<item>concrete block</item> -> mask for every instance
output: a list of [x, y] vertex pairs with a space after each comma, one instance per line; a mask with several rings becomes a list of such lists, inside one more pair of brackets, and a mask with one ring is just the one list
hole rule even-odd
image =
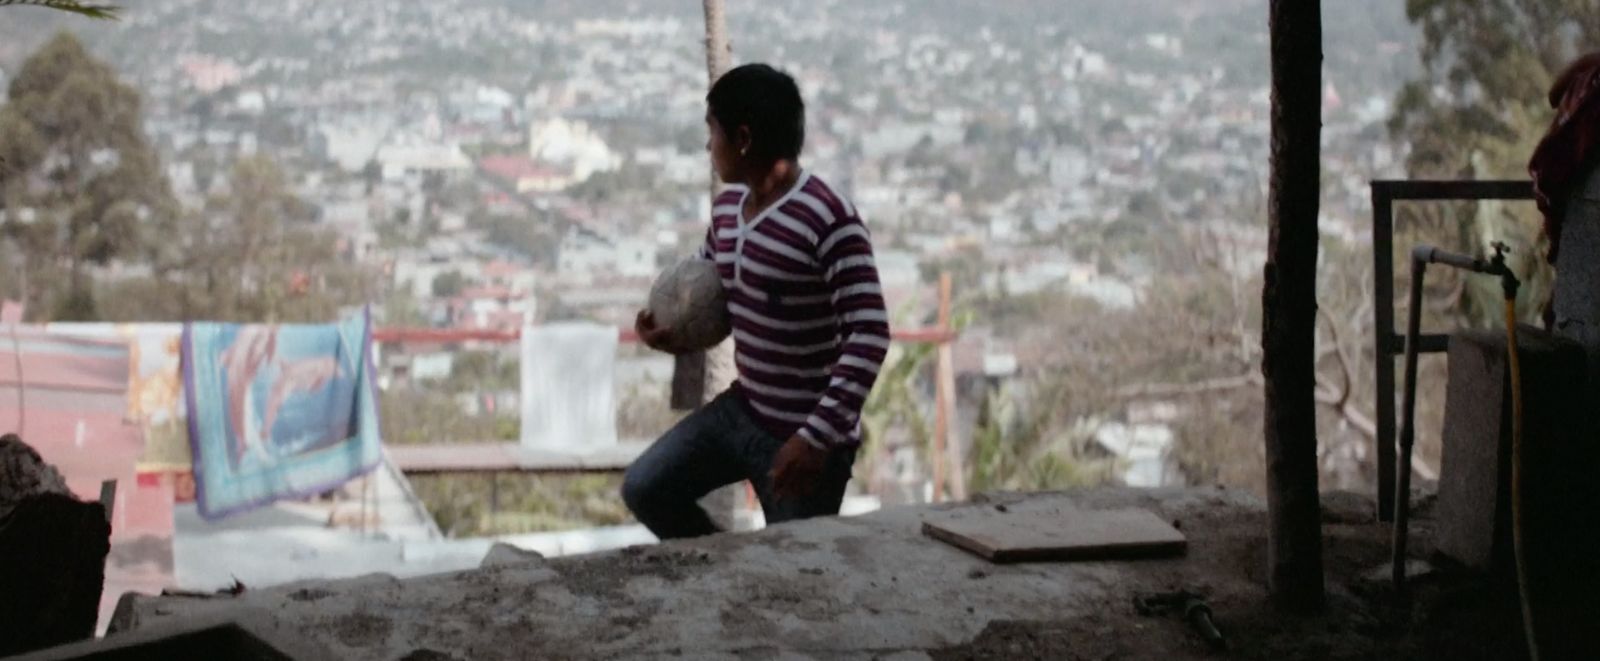
[[[1440, 551], [1472, 569], [1503, 571], [1511, 569], [1511, 407], [1505, 334], [1494, 331], [1476, 331], [1452, 335], [1449, 347], [1449, 369], [1437, 511]], [[1584, 351], [1578, 344], [1531, 327], [1522, 327], [1519, 332], [1524, 401], [1524, 441], [1529, 450], [1524, 467], [1539, 484], [1525, 484], [1530, 506], [1548, 500], [1548, 507], [1533, 507], [1534, 515], [1557, 526], [1566, 524], [1552, 511], [1578, 505], [1575, 498], [1593, 498], [1596, 490], [1583, 488], [1600, 457], [1586, 403]]]
[[[1541, 646], [1554, 650], [1594, 649], [1593, 642], [1574, 635], [1592, 629], [1578, 614], [1592, 612], [1588, 603], [1600, 585], [1600, 449], [1599, 399], [1587, 384], [1585, 352], [1579, 343], [1528, 326], [1518, 328], [1523, 396], [1523, 466], [1521, 504], [1529, 592], [1541, 638]], [[1517, 585], [1513, 538], [1512, 449], [1512, 406], [1504, 332], [1486, 331], [1455, 334], [1449, 342], [1449, 373], [1436, 518], [1438, 550], [1470, 568], [1488, 571], [1507, 587]]]

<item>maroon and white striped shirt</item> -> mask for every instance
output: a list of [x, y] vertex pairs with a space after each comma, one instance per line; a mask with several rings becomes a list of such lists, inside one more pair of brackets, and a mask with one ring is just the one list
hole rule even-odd
[[780, 440], [798, 434], [819, 448], [860, 444], [860, 412], [887, 352], [891, 335], [868, 231], [852, 205], [819, 179], [803, 171], [789, 192], [754, 218], [742, 217], [747, 188], [737, 185], [717, 196], [700, 258], [714, 259], [729, 297], [739, 389], [754, 419]]

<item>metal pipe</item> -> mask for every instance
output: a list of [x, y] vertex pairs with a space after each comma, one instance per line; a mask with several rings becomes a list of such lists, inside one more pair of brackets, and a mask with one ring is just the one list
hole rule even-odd
[[[1406, 569], [1405, 564], [1409, 523], [1409, 491], [1415, 432], [1416, 379], [1419, 354], [1420, 324], [1424, 276], [1427, 264], [1438, 263], [1478, 273], [1499, 276], [1508, 305], [1514, 305], [1519, 283], [1505, 261], [1508, 245], [1496, 241], [1492, 246], [1496, 254], [1489, 260], [1448, 252], [1429, 245], [1418, 245], [1412, 251], [1412, 274], [1407, 325], [1404, 348], [1404, 369], [1402, 417], [1399, 435], [1400, 456], [1395, 469], [1395, 512], [1392, 545], [1392, 578], [1397, 593], [1405, 590]], [[1515, 352], [1514, 343], [1508, 350]]]
[[1395, 342], [1393, 262], [1393, 207], [1389, 188], [1375, 181], [1372, 186], [1373, 208], [1372, 230], [1374, 281], [1374, 374], [1376, 395], [1375, 408], [1377, 433], [1374, 443], [1377, 473], [1377, 519], [1381, 522], [1391, 522], [1395, 513], [1393, 504], [1396, 444], [1395, 354], [1399, 352]]
[[1413, 252], [1407, 327], [1405, 339], [1402, 416], [1399, 437], [1399, 457], [1396, 464], [1395, 511], [1392, 546], [1392, 577], [1397, 591], [1403, 590], [1405, 581], [1405, 564], [1409, 518], [1409, 493], [1412, 457], [1415, 433], [1414, 418], [1416, 399], [1416, 383], [1419, 353], [1417, 344], [1420, 328], [1424, 276], [1427, 263], [1432, 260], [1434, 248], [1419, 245]]
[[1440, 250], [1434, 246], [1421, 245], [1414, 248], [1412, 252], [1413, 264], [1422, 263], [1439, 263], [1466, 270], [1483, 272], [1487, 264], [1482, 260], [1467, 256]]

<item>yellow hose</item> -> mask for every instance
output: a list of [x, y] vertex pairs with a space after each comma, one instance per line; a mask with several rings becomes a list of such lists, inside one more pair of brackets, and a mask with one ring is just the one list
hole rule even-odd
[[1513, 527], [1513, 552], [1520, 599], [1524, 631], [1531, 661], [1538, 661], [1539, 656], [1535, 638], [1524, 545], [1522, 504], [1523, 448], [1522, 428], [1523, 422], [1523, 405], [1516, 323], [1515, 299], [1508, 296], [1505, 300], [1505, 310], [1512, 405], [1512, 464], [1511, 488]]

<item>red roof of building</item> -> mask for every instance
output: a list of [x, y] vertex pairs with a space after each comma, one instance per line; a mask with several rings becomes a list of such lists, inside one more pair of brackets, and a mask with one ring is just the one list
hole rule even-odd
[[481, 300], [485, 299], [496, 300], [501, 300], [513, 298], [514, 296], [510, 289], [506, 287], [496, 286], [481, 286], [464, 289], [458, 294], [457, 298], [463, 300]]
[[528, 267], [505, 260], [495, 260], [490, 262], [483, 267], [483, 275], [490, 277], [499, 277], [514, 276], [530, 270]]
[[547, 178], [558, 176], [558, 173], [538, 165], [526, 156], [514, 155], [497, 155], [485, 157], [479, 161], [479, 167], [493, 175], [514, 182], [530, 178]]

